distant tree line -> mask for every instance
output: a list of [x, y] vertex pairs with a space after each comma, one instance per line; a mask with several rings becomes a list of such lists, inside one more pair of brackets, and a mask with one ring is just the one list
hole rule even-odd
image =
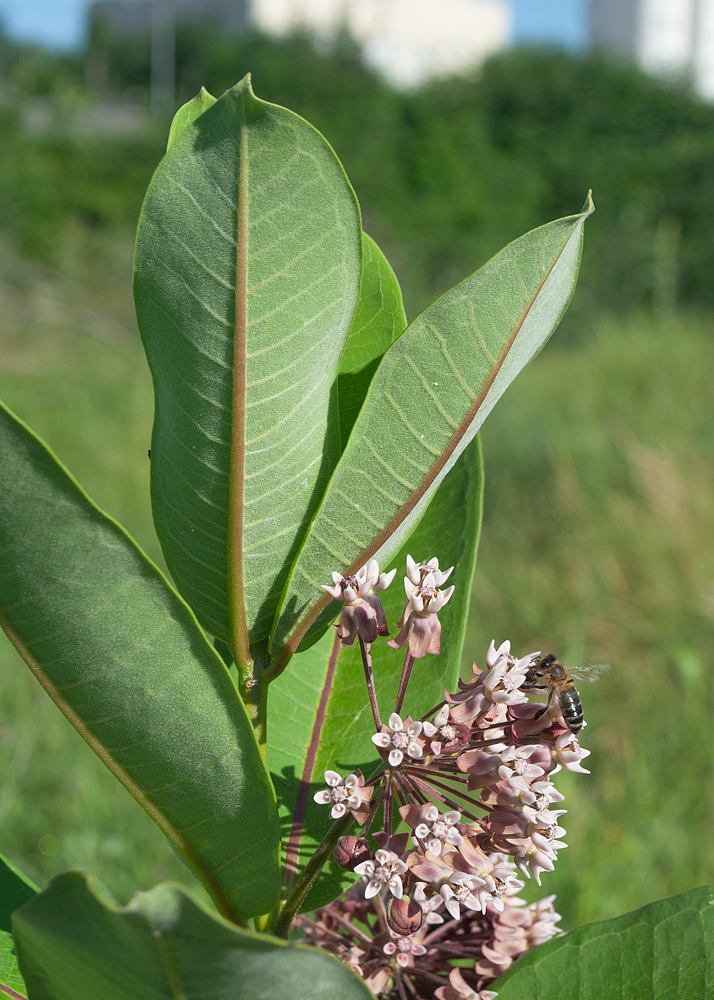
[[[281, 42], [253, 34], [230, 38], [179, 26], [176, 43], [177, 103], [188, 99], [203, 84], [217, 96], [250, 69], [257, 95], [297, 110], [324, 132], [342, 159], [363, 206], [364, 227], [382, 244], [403, 280], [410, 315], [525, 229], [579, 210], [591, 186], [597, 208], [588, 230], [582, 281], [567, 323], [574, 332], [594, 305], [614, 312], [639, 307], [669, 310], [678, 305], [714, 306], [714, 108], [699, 101], [684, 88], [656, 82], [632, 67], [549, 49], [517, 49], [494, 57], [472, 76], [436, 81], [408, 94], [394, 91], [364, 66], [353, 43], [343, 38], [329, 51], [317, 51], [308, 38], [297, 35]], [[0, 152], [0, 211], [5, 229], [14, 232], [27, 253], [50, 253], [54, 228], [74, 214], [90, 225], [133, 226], [145, 186], [165, 137], [165, 122], [137, 138], [75, 137], [60, 130], [32, 137], [22, 125], [18, 100], [5, 99], [0, 111], [4, 138]], [[82, 55], [56, 56], [2, 43], [0, 61], [7, 88], [49, 100], [58, 92], [146, 102], [151, 71], [149, 38], [105, 37], [96, 31]]]

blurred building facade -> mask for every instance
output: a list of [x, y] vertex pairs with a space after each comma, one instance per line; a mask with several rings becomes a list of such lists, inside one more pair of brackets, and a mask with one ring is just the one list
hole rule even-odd
[[151, 30], [152, 26], [168, 17], [185, 22], [213, 23], [222, 32], [238, 31], [252, 26], [273, 35], [285, 35], [295, 30], [306, 30], [321, 41], [328, 42], [345, 29], [362, 47], [366, 61], [397, 86], [406, 87], [419, 84], [429, 77], [463, 71], [479, 64], [488, 56], [506, 47], [510, 43], [512, 15], [509, 0], [95, 0], [89, 9], [92, 25], [113, 33], [132, 34]]
[[660, 75], [689, 77], [700, 96], [714, 101], [714, 0], [592, 0], [590, 9], [591, 23], [591, 40], [593, 47], [635, 60], [644, 70]]
[[406, 87], [419, 84], [429, 77], [463, 71], [481, 63], [486, 57], [508, 45], [511, 37], [511, 8], [507, 0], [252, 0], [252, 20], [257, 27], [271, 34], [286, 34], [298, 27], [306, 28], [320, 38], [330, 39], [341, 29], [346, 30], [362, 47], [366, 61], [397, 86]]

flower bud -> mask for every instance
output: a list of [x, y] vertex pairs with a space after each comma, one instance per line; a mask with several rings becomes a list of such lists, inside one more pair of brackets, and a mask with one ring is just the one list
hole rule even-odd
[[416, 900], [404, 896], [400, 899], [392, 898], [387, 905], [387, 921], [389, 926], [394, 933], [401, 936], [407, 936], [417, 932], [421, 926], [423, 918], [422, 908]]
[[334, 856], [337, 863], [343, 869], [352, 871], [359, 864], [370, 859], [371, 855], [369, 847], [365, 838], [353, 835], [349, 835], [340, 839], [337, 844], [334, 851]]

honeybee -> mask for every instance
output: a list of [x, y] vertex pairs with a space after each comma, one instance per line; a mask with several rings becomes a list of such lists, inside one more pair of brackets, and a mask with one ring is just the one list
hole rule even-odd
[[593, 680], [602, 672], [608, 668], [604, 665], [595, 665], [569, 669], [551, 653], [536, 658], [529, 668], [522, 689], [527, 690], [548, 690], [548, 701], [536, 714], [534, 718], [538, 719], [548, 710], [556, 694], [566, 727], [576, 736], [584, 725], [583, 712], [579, 693], [575, 685], [574, 677]]

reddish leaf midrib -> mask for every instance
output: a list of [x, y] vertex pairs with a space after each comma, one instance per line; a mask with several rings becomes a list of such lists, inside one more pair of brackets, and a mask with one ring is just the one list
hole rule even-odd
[[332, 693], [335, 673], [341, 647], [340, 639], [335, 635], [334, 641], [310, 739], [307, 748], [298, 790], [290, 835], [286, 844], [284, 881], [287, 885], [293, 881], [297, 873], [300, 845], [304, 832], [303, 826], [316, 759], [326, 718], [328, 701]]
[[200, 879], [222, 915], [233, 922], [242, 925], [242, 921], [226, 896], [215, 875], [206, 865], [195, 849], [131, 777], [104, 745], [100, 742], [85, 722], [59, 691], [49, 677], [41, 663], [32, 655], [4, 612], [0, 608], [0, 626], [42, 687], [79, 734], [107, 767], [143, 808], [187, 862], [189, 866]]
[[247, 341], [247, 252], [248, 236], [247, 213], [247, 162], [244, 102], [240, 108], [240, 140], [236, 251], [236, 273], [231, 452], [229, 489], [228, 560], [228, 596], [232, 647], [237, 666], [245, 670], [251, 663], [247, 625], [243, 553], [244, 515], [244, 488], [246, 425]]

